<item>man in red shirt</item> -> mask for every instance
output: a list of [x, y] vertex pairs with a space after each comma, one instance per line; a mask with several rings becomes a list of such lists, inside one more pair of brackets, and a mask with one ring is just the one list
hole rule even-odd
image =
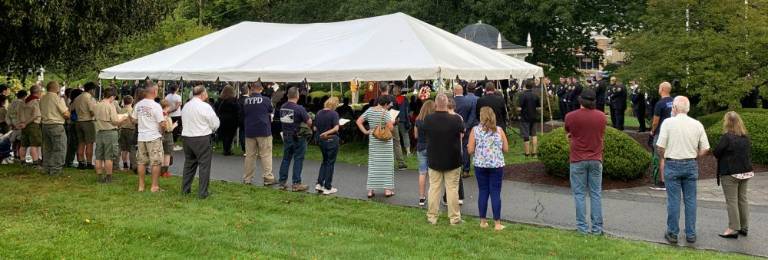
[[[596, 93], [592, 90], [584, 90], [579, 97], [580, 109], [567, 114], [565, 120], [565, 127], [570, 143], [570, 182], [575, 201], [577, 229], [580, 233], [587, 234], [591, 233], [597, 235], [603, 235], [603, 226], [601, 204], [603, 145], [606, 123], [606, 118], [604, 113], [596, 109]], [[586, 205], [585, 198], [586, 191], [590, 194], [591, 232], [588, 228], [585, 218]]]

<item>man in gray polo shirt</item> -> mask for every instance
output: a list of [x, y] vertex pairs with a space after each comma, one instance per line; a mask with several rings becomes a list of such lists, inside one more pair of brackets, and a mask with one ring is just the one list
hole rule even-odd
[[664, 174], [667, 196], [667, 230], [664, 237], [671, 243], [678, 243], [680, 204], [681, 192], [685, 208], [685, 226], [686, 242], [695, 244], [696, 238], [695, 226], [696, 222], [696, 195], [698, 172], [697, 157], [706, 154], [710, 147], [704, 127], [700, 122], [688, 116], [690, 105], [688, 98], [683, 96], [679, 96], [673, 99], [672, 116], [662, 124], [656, 145], [662, 158], [665, 158]]

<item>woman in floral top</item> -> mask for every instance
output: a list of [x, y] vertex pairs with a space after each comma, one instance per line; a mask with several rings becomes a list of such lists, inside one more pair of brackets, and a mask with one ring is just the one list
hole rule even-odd
[[488, 199], [490, 196], [495, 226], [495, 230], [500, 230], [505, 229], [500, 220], [501, 208], [501, 191], [504, 162], [504, 153], [509, 151], [508, 141], [503, 129], [496, 125], [496, 121], [495, 114], [490, 107], [482, 107], [480, 111], [480, 124], [474, 127], [470, 133], [467, 150], [469, 154], [473, 155], [474, 160], [475, 172], [479, 190], [478, 199], [478, 205], [481, 219], [480, 224], [481, 228], [488, 228], [488, 223], [486, 217]]

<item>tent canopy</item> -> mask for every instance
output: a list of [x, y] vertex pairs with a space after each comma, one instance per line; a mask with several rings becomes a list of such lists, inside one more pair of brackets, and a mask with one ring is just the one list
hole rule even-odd
[[305, 79], [309, 82], [343, 82], [357, 79], [367, 81], [402, 80], [410, 76], [415, 80], [458, 77], [467, 80], [523, 78], [544, 76], [542, 68], [494, 51], [402, 13], [341, 22], [308, 24], [284, 24], [253, 22], [243, 22], [185, 43], [121, 64], [102, 70], [98, 77], [105, 79], [142, 79], [147, 77], [162, 80], [191, 80], [254, 81], [297, 82]]

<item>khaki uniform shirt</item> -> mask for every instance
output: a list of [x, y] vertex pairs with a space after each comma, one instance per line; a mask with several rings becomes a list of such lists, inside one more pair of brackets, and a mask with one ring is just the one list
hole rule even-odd
[[77, 121], [94, 121], [94, 115], [95, 107], [97, 103], [90, 93], [84, 92], [76, 98], [73, 102], [73, 107], [77, 114]]
[[117, 129], [117, 123], [119, 120], [117, 112], [114, 105], [110, 104], [104, 101], [97, 103], [94, 114], [95, 122], [95, 127], [97, 131], [112, 130]]
[[44, 124], [64, 124], [66, 120], [63, 114], [69, 111], [65, 103], [64, 99], [59, 96], [58, 97], [58, 93], [47, 93], [40, 101], [41, 122]]
[[23, 100], [17, 99], [15, 99], [8, 108], [7, 114], [6, 117], [6, 121], [9, 125], [13, 125], [14, 126], [19, 123], [18, 116], [19, 111], [23, 105], [24, 104]]
[[18, 117], [18, 123], [25, 123], [29, 124], [31, 123], [40, 124], [41, 122], [40, 99], [36, 99], [31, 101], [24, 103], [19, 110]]
[[[136, 129], [136, 124], [130, 120], [124, 120], [120, 127], [122, 129]], [[119, 114], [124, 114], [130, 117], [131, 113], [132, 115], [133, 110], [132, 106], [126, 106], [128, 107], [124, 107], [119, 110]]]

